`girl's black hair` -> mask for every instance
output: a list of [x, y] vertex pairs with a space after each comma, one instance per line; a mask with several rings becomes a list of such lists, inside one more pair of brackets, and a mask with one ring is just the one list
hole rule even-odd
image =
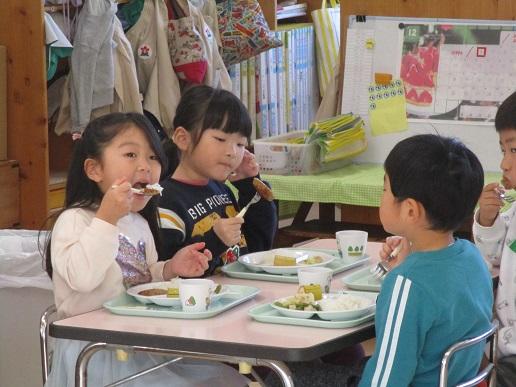
[[398, 202], [411, 198], [421, 203], [425, 209], [431, 229], [441, 231], [455, 231], [468, 217], [472, 215], [483, 188], [484, 176], [482, 165], [474, 153], [461, 142], [456, 139], [430, 134], [411, 136], [399, 142], [388, 155], [384, 164], [385, 171], [389, 179], [393, 195]]
[[[178, 105], [173, 123], [174, 128], [182, 127], [192, 134], [194, 141], [194, 146], [198, 144], [203, 133], [207, 129], [219, 129], [226, 133], [238, 133], [250, 140], [252, 129], [251, 121], [247, 110], [240, 100], [231, 92], [221, 89], [217, 89], [204, 85], [191, 87], [183, 94]], [[163, 144], [164, 150], [168, 157], [169, 167], [167, 175], [171, 175], [179, 164], [179, 160], [180, 154], [178, 149], [171, 139], [166, 139]]]
[[[162, 167], [162, 176], [167, 167], [167, 159], [161, 147], [159, 138], [152, 124], [144, 115], [137, 113], [111, 113], [93, 120], [88, 124], [79, 140], [75, 141], [72, 157], [67, 177], [65, 200], [63, 209], [50, 218], [54, 221], [64, 211], [71, 208], [89, 208], [99, 205], [103, 196], [96, 182], [89, 179], [84, 170], [84, 163], [87, 158], [95, 159], [100, 161], [104, 150], [117, 135], [130, 128], [135, 126], [143, 132]], [[139, 212], [147, 221], [154, 238], [156, 246], [161, 246], [157, 205], [157, 197], [152, 197], [143, 209]], [[51, 251], [51, 232], [48, 232], [45, 243], [45, 267], [48, 274], [52, 278]]]

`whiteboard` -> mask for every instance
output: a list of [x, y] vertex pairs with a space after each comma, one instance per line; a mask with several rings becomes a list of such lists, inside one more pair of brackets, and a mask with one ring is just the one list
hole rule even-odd
[[[476, 153], [486, 171], [498, 171], [501, 158], [498, 142], [498, 136], [494, 128], [493, 119], [500, 102], [514, 91], [516, 83], [516, 34], [514, 22], [445, 19], [399, 18], [366, 16], [365, 21], [357, 21], [357, 17], [351, 15], [347, 34], [344, 84], [341, 113], [352, 111], [363, 116], [367, 129], [368, 149], [355, 160], [359, 162], [369, 162], [382, 163], [393, 146], [402, 139], [419, 133], [438, 133], [445, 136], [457, 137]], [[408, 53], [411, 28], [420, 29], [414, 34], [422, 45], [423, 38], [428, 42], [432, 37], [441, 36], [440, 59], [432, 78], [435, 83], [430, 90], [430, 102], [425, 106], [412, 101], [406, 93], [409, 129], [403, 132], [372, 136], [368, 123], [367, 85], [373, 81], [373, 73], [378, 72], [392, 74], [395, 79], [401, 77], [402, 60]], [[465, 40], [458, 42], [456, 36], [447, 31], [448, 25], [452, 25], [455, 30], [464, 30]], [[366, 49], [362, 42], [370, 39], [374, 41], [374, 49]], [[406, 85], [413, 81], [404, 79]], [[455, 57], [459, 58], [454, 62], [449, 61]], [[453, 77], [454, 82], [445, 82]], [[476, 76], [472, 82], [472, 75]]]

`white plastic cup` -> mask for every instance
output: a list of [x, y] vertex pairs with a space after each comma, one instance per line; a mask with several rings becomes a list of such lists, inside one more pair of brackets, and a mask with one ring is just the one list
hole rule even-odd
[[214, 287], [214, 282], [207, 279], [182, 279], [179, 288], [179, 295], [183, 311], [188, 312], [200, 312], [208, 310], [211, 300], [211, 292]]
[[366, 251], [368, 237], [368, 233], [366, 231], [356, 230], [345, 230], [336, 232], [336, 239], [339, 252], [342, 258], [352, 260], [356, 260], [361, 258], [365, 255]]
[[325, 267], [307, 267], [298, 269], [298, 282], [300, 286], [307, 285], [319, 285], [323, 293], [329, 293], [333, 273], [332, 269]]

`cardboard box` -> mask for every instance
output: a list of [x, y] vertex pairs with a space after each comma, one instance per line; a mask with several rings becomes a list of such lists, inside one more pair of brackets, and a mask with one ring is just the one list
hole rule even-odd
[[7, 160], [7, 73], [6, 69], [7, 65], [7, 55], [5, 46], [0, 46], [0, 160]]
[[19, 180], [19, 166], [18, 161], [10, 160], [8, 161], [0, 161], [0, 228], [10, 228], [19, 224], [20, 189]]

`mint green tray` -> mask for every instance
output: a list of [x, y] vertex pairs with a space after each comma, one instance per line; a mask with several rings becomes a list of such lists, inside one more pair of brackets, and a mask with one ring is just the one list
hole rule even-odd
[[[374, 311], [359, 318], [350, 320], [334, 321], [323, 320], [317, 317], [313, 317], [306, 319], [296, 318], [283, 316], [275, 309], [270, 306], [270, 303], [257, 305], [248, 311], [248, 315], [258, 322], [271, 323], [289, 325], [293, 325], [333, 329], [353, 327], [362, 324], [371, 320], [374, 318], [375, 313]], [[352, 292], [356, 294], [360, 294], [360, 292]]]
[[[254, 272], [248, 269], [242, 264], [238, 262], [233, 262], [233, 263], [226, 265], [221, 268], [224, 273], [229, 277], [245, 279], [279, 282], [294, 283], [298, 283], [298, 279], [297, 274], [289, 275], [273, 274], [265, 272]], [[369, 260], [369, 255], [364, 255], [364, 257], [358, 260], [350, 260], [341, 258], [337, 250], [329, 249], [307, 249], [300, 247], [295, 249], [298, 250], [319, 251], [338, 257], [325, 267], [332, 268], [334, 276], [336, 274], [362, 265]]]
[[340, 279], [346, 287], [350, 289], [358, 290], [379, 292], [381, 287], [382, 281], [377, 279], [373, 277], [370, 271], [372, 267], [368, 266], [354, 272]]
[[226, 285], [229, 289], [228, 294], [213, 302], [211, 304], [206, 311], [198, 312], [184, 312], [180, 306], [160, 306], [153, 304], [143, 304], [125, 293], [114, 299], [106, 302], [103, 306], [115, 314], [141, 316], [169, 318], [184, 319], [201, 319], [213, 317], [227, 310], [256, 296], [261, 291], [257, 287], [234, 285]]

